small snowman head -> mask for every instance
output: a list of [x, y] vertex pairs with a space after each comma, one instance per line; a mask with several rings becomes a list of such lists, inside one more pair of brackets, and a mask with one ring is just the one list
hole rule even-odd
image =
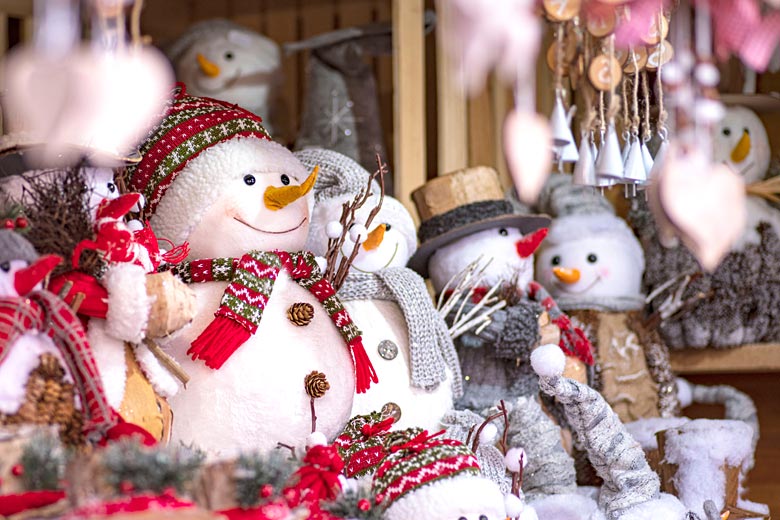
[[516, 281], [522, 289], [533, 278], [533, 255], [547, 233], [545, 227], [549, 222], [549, 217], [542, 215], [516, 214], [512, 205], [504, 196], [497, 174], [492, 168], [478, 166], [435, 178], [412, 194], [422, 222], [418, 234], [421, 241], [420, 247], [410, 260], [409, 265], [423, 276], [430, 277], [436, 291], [440, 292], [449, 280], [481, 257], [488, 264], [484, 272], [484, 284], [492, 285], [500, 281]]
[[713, 159], [717, 162], [723, 162], [732, 167], [736, 172], [740, 173], [748, 184], [762, 180], [768, 171], [771, 155], [767, 132], [762, 122], [754, 112], [744, 107], [728, 107], [725, 116], [713, 129]]
[[[351, 224], [340, 254], [348, 258], [358, 242], [358, 252], [350, 268], [360, 272], [376, 272], [385, 268], [405, 266], [417, 246], [413, 219], [407, 210], [397, 199], [385, 195], [380, 209], [367, 227], [366, 223], [369, 215], [379, 201], [380, 188], [376, 182], [371, 182], [371, 197], [356, 211], [355, 222]], [[315, 189], [315, 203], [307, 246], [315, 255], [324, 256], [327, 251], [328, 239], [340, 236], [343, 230], [339, 221], [343, 204], [350, 201], [369, 186], [370, 173], [352, 159], [337, 152], [318, 148], [312, 148], [294, 153], [307, 168], [321, 167]]]
[[60, 262], [60, 258], [54, 255], [39, 256], [31, 244], [15, 230], [3, 229], [0, 233], [0, 298], [10, 298], [24, 296], [30, 292], [39, 288], [42, 281]]
[[641, 300], [641, 284], [644, 267], [644, 254], [637, 239], [622, 219], [607, 212], [592, 214], [579, 214], [564, 216], [554, 220], [547, 240], [542, 246], [536, 260], [536, 279], [546, 287], [563, 307], [565, 302], [586, 302], [603, 298], [616, 298], [627, 297]]
[[506, 516], [504, 497], [497, 484], [481, 475], [477, 459], [471, 451], [458, 441], [429, 435], [428, 432], [414, 428], [393, 434], [387, 444], [389, 453], [375, 473], [372, 490], [376, 496], [382, 498], [381, 504], [386, 508], [384, 518], [391, 520], [455, 520], [463, 518], [470, 520], [503, 520]]
[[189, 96], [180, 86], [168, 113], [142, 146], [143, 160], [130, 171], [131, 188], [144, 194], [147, 201], [143, 211], [158, 235], [175, 243], [189, 241], [191, 258], [238, 257], [251, 250], [301, 250], [306, 240], [313, 197], [311, 192], [317, 177], [316, 169], [310, 172], [284, 147], [269, 140], [258, 117], [242, 108], [216, 100]]
[[280, 66], [280, 47], [272, 40], [249, 29], [223, 19], [203, 21], [193, 26], [168, 48], [168, 55], [173, 63], [178, 80], [184, 82], [193, 95], [216, 98], [245, 107], [255, 112], [266, 104], [269, 90], [276, 80]]

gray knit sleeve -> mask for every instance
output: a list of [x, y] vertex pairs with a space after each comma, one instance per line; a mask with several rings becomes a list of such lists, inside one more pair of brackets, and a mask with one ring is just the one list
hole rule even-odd
[[[538, 317], [542, 311], [541, 307], [533, 301], [522, 301], [516, 304], [494, 312], [491, 316], [491, 323], [477, 335], [474, 330], [466, 332], [457, 339], [459, 346], [470, 348], [492, 348], [496, 356], [501, 358], [514, 359], [527, 355], [529, 350], [539, 342], [540, 336]], [[467, 313], [474, 305], [469, 303], [464, 308], [462, 313]], [[449, 324], [454, 318], [454, 312], [448, 316]]]

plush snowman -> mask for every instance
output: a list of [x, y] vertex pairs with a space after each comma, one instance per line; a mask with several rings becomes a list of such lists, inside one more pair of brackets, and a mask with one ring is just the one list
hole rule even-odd
[[536, 259], [536, 278], [547, 288], [563, 310], [570, 313], [586, 332], [597, 353], [597, 361], [600, 368], [600, 389], [622, 420], [629, 422], [643, 417], [672, 416], [678, 411], [673, 377], [668, 367], [668, 350], [656, 333], [644, 326], [641, 312], [645, 303], [641, 288], [644, 265], [644, 255], [638, 240], [623, 220], [616, 216], [610, 204], [600, 196], [580, 187], [572, 185], [568, 176], [555, 176], [549, 181], [542, 198], [542, 207], [557, 214]]
[[[372, 490], [377, 497], [382, 496], [381, 504], [385, 509], [384, 517], [388, 520], [446, 520], [455, 519], [482, 520], [503, 520], [508, 516], [504, 497], [497, 484], [481, 475], [478, 462], [473, 453], [459, 441], [429, 435], [427, 431], [414, 428], [397, 433], [386, 441], [389, 454], [378, 467], [374, 475]], [[531, 508], [526, 506], [525, 518], [531, 520]]]
[[145, 214], [155, 231], [176, 243], [189, 242], [190, 259], [174, 269], [197, 294], [197, 311], [191, 326], [161, 343], [192, 377], [186, 389], [169, 400], [176, 419], [172, 440], [198, 446], [211, 454], [231, 455], [240, 450], [272, 450], [279, 442], [302, 446], [311, 432], [312, 399], [305, 382], [313, 371], [323, 373], [329, 385], [316, 399], [317, 431], [332, 439], [348, 421], [355, 391], [365, 392], [377, 378], [363, 348], [359, 332], [329, 285], [321, 276], [313, 255], [301, 250], [307, 239], [317, 168], [309, 171], [285, 148], [269, 139], [257, 116], [230, 103], [191, 96], [180, 86], [163, 120], [142, 146], [143, 159], [130, 173], [130, 185], [147, 196]]
[[[723, 162], [741, 175], [748, 187], [763, 180], [769, 169], [771, 153], [767, 132], [762, 122], [754, 112], [744, 107], [735, 106], [727, 108], [725, 116], [713, 129], [713, 161]], [[767, 200], [748, 191], [749, 196], [746, 200], [748, 218], [742, 235], [732, 248], [734, 250], [742, 250], [747, 244], [761, 244], [761, 236], [756, 228], [761, 221], [771, 225], [777, 235], [780, 236], [780, 211], [770, 205]]]
[[480, 413], [504, 399], [510, 402], [522, 395], [535, 395], [538, 391], [534, 376], [526, 362], [532, 348], [538, 345], [541, 336], [539, 318], [543, 311], [548, 311], [554, 323], [553, 328], [560, 328], [562, 346], [584, 360], [588, 359], [590, 346], [580, 332], [572, 329], [567, 317], [560, 312], [541, 286], [533, 281], [533, 255], [547, 233], [549, 218], [545, 215], [523, 215], [514, 213], [510, 202], [505, 199], [496, 171], [485, 166], [455, 172], [432, 180], [412, 194], [422, 221], [418, 234], [422, 244], [408, 264], [422, 275], [429, 277], [437, 294], [445, 290], [447, 282], [480, 258], [486, 263], [481, 286], [476, 288], [471, 302], [466, 302], [466, 313], [494, 284], [503, 283], [502, 295], [509, 301], [507, 307], [491, 314], [492, 323], [478, 334], [464, 334], [455, 340], [464, 381], [464, 396], [456, 404]]
[[173, 63], [178, 80], [186, 84], [192, 95], [214, 98], [237, 104], [261, 116], [268, 131], [274, 133], [272, 108], [276, 90], [281, 84], [280, 47], [272, 40], [247, 28], [224, 19], [205, 20], [194, 25], [169, 46], [166, 53]]
[[[446, 325], [434, 307], [422, 278], [404, 265], [416, 248], [415, 226], [410, 214], [398, 200], [385, 196], [379, 211], [367, 229], [365, 225], [368, 214], [379, 201], [379, 188], [374, 182], [371, 197], [356, 213], [356, 218], [338, 258], [349, 257], [355, 246], [354, 236], [358, 243], [358, 252], [339, 294], [350, 314], [361, 329], [368, 356], [376, 369], [380, 382], [365, 393], [355, 396], [352, 415], [365, 414], [391, 403], [400, 408], [400, 417], [393, 427], [398, 428], [417, 426], [432, 429], [440, 428], [439, 420], [453, 405], [453, 395], [458, 398], [462, 392], [459, 362]], [[320, 165], [320, 173], [315, 188], [315, 205], [309, 237], [309, 250], [324, 257], [328, 244], [328, 231], [341, 231], [339, 221], [343, 203], [350, 201], [362, 190], [368, 189], [369, 173], [353, 160], [337, 152], [320, 149], [308, 149], [295, 154], [308, 169]]]

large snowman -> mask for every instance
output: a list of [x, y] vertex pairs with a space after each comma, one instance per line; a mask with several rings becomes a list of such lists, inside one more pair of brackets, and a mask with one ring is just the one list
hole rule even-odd
[[[762, 181], [767, 174], [770, 165], [771, 153], [767, 132], [762, 122], [754, 112], [744, 107], [734, 106], [727, 108], [724, 118], [713, 128], [713, 159], [717, 162], [723, 162], [742, 176], [747, 186]], [[742, 235], [732, 248], [741, 251], [747, 244], [761, 244], [761, 235], [756, 228], [761, 221], [771, 225], [776, 234], [780, 237], [780, 211], [770, 205], [765, 198], [754, 195], [749, 188], [746, 202], [748, 218]]]
[[[176, 420], [172, 440], [195, 444], [212, 454], [230, 455], [239, 450], [271, 450], [278, 442], [302, 446], [311, 432], [311, 400], [304, 383], [314, 370], [326, 376], [330, 389], [316, 399], [317, 430], [332, 439], [348, 421], [355, 391], [365, 391], [376, 377], [362, 347], [360, 335], [328, 283], [321, 279], [313, 255], [301, 251], [306, 241], [317, 168], [309, 172], [287, 149], [269, 139], [257, 116], [234, 105], [211, 99], [189, 96], [180, 85], [163, 120], [142, 146], [143, 161], [130, 172], [131, 185], [147, 197], [146, 215], [157, 233], [177, 243], [189, 241], [190, 255], [177, 271], [197, 294], [197, 310], [192, 325], [163, 344], [192, 377], [186, 389], [170, 400]], [[307, 322], [294, 322], [291, 311], [307, 307], [311, 319]]]
[[560, 330], [562, 347], [586, 360], [590, 347], [580, 333], [569, 327], [568, 318], [560, 313], [552, 300], [547, 298], [543, 287], [533, 281], [533, 255], [546, 235], [549, 216], [514, 213], [511, 203], [505, 198], [496, 171], [487, 167], [476, 167], [437, 177], [412, 194], [422, 223], [417, 234], [422, 244], [410, 260], [409, 266], [430, 279], [437, 295], [444, 291], [449, 280], [463, 271], [475, 261], [489, 262], [483, 273], [482, 283], [474, 291], [472, 299], [463, 306], [471, 309], [496, 283], [503, 285], [501, 295], [507, 299], [507, 307], [491, 314], [492, 323], [479, 333], [464, 334], [455, 340], [464, 381], [464, 395], [455, 405], [481, 413], [504, 399], [509, 402], [523, 395], [537, 395], [536, 379], [527, 362], [531, 350], [538, 345], [543, 332], [539, 322], [540, 315], [547, 310], [554, 323], [548, 326]]
[[[359, 241], [358, 253], [339, 294], [350, 314], [362, 331], [367, 353], [377, 371], [380, 383], [355, 398], [352, 415], [363, 414], [383, 408], [386, 404], [397, 405], [400, 417], [394, 424], [394, 428], [417, 426], [434, 430], [440, 427], [439, 420], [453, 405], [453, 395], [458, 398], [462, 392], [458, 359], [445, 323], [434, 307], [422, 278], [404, 265], [417, 247], [414, 223], [408, 212], [398, 200], [385, 196], [379, 211], [367, 229], [365, 225], [368, 214], [378, 202], [379, 188], [374, 182], [371, 197], [356, 213], [356, 220], [343, 246], [338, 260], [349, 256], [355, 245], [352, 236]], [[320, 165], [320, 174], [315, 189], [315, 205], [309, 237], [309, 248], [318, 255], [325, 256], [328, 242], [327, 231], [339, 231], [339, 220], [343, 203], [352, 200], [360, 190], [368, 189], [369, 173], [353, 160], [337, 152], [321, 149], [306, 149], [295, 154], [309, 168]]]
[[645, 417], [672, 416], [678, 409], [673, 378], [668, 366], [668, 350], [656, 333], [644, 326], [641, 314], [644, 302], [641, 286], [645, 260], [642, 249], [637, 239], [623, 220], [616, 216], [609, 202], [586, 188], [571, 185], [569, 175], [551, 177], [543, 193], [541, 205], [555, 216], [546, 241], [542, 245], [536, 259], [536, 277], [550, 292], [564, 311], [569, 312], [582, 326], [597, 351], [597, 363], [600, 368], [600, 390], [622, 420], [629, 421]]

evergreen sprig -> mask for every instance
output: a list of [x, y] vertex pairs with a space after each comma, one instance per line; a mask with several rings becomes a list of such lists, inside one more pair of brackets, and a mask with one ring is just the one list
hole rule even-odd
[[[285, 484], [298, 466], [298, 462], [277, 451], [273, 451], [266, 455], [262, 455], [257, 453], [243, 454], [236, 461], [234, 477], [235, 485], [236, 499], [239, 505], [244, 508], [250, 508], [258, 505], [261, 501], [274, 495], [278, 496]], [[268, 496], [263, 496], [264, 488], [273, 494], [264, 493]]]
[[333, 515], [340, 518], [346, 518], [360, 520], [381, 520], [384, 508], [380, 504], [376, 504], [375, 497], [368, 488], [360, 487], [357, 489], [349, 489], [337, 497], [333, 502], [323, 503], [321, 507]]
[[22, 478], [26, 490], [30, 491], [49, 490], [55, 490], [60, 488], [60, 484], [64, 471], [66, 459], [66, 454], [57, 436], [50, 433], [36, 433], [24, 447], [20, 460], [23, 469]]

